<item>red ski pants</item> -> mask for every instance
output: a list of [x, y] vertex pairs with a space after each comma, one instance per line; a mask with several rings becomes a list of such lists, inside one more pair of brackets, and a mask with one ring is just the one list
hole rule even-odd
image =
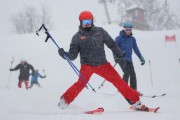
[[28, 81], [26, 80], [19, 80], [18, 85], [19, 88], [23, 87], [22, 86], [23, 81], [24, 82], [27, 90], [28, 88]]
[[[126, 99], [130, 101], [132, 102], [130, 103], [134, 103], [140, 99], [138, 93], [130, 87], [128, 85], [119, 75], [115, 69], [112, 66], [109, 62], [106, 62], [105, 64], [98, 66], [92, 66], [85, 64], [82, 65], [80, 71], [80, 72], [88, 82], [93, 73], [95, 73], [102, 77], [113, 84], [124, 97]], [[84, 79], [81, 78], [83, 77], [79, 77], [78, 81], [73, 84], [63, 95], [64, 99], [67, 104], [70, 104], [77, 96], [83, 89], [86, 85], [86, 83]]]

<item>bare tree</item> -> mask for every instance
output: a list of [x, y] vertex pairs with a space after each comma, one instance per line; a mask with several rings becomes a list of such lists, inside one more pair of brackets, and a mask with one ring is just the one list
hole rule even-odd
[[38, 14], [36, 9], [33, 7], [29, 6], [27, 7], [22, 11], [11, 17], [11, 21], [14, 29], [14, 32], [19, 33], [17, 34], [30, 33], [35, 32], [39, 27], [40, 26], [43, 24], [45, 24], [50, 28], [52, 27], [51, 20], [51, 16], [50, 11], [47, 7], [43, 6], [42, 5], [41, 14]]
[[24, 11], [23, 9], [23, 11], [18, 13], [18, 14], [12, 16], [11, 19], [14, 29], [15, 32], [19, 34], [27, 33], [31, 33], [31, 32], [35, 31], [36, 25], [38, 22], [38, 16], [36, 12], [35, 8], [31, 7], [26, 7]]
[[37, 23], [39, 23], [38, 15], [35, 9], [36, 8], [31, 7], [27, 7], [25, 13], [24, 12], [26, 19], [27, 24], [26, 22], [27, 33], [31, 33], [35, 31], [36, 31], [37, 27], [36, 29]]
[[16, 15], [19, 17], [17, 17], [13, 16], [11, 19], [14, 29], [15, 32], [16, 30], [16, 33], [21, 34], [27, 32], [25, 30], [25, 26], [22, 24], [24, 24], [23, 21], [24, 15], [20, 13]]
[[51, 17], [52, 19], [50, 9], [48, 7], [44, 5], [43, 4], [41, 8], [42, 14], [41, 19], [41, 23], [46, 25], [48, 28], [49, 29], [51, 29], [53, 25], [52, 26], [52, 22]]
[[110, 24], [111, 22], [111, 21], [108, 9], [107, 2], [114, 3], [116, 1], [114, 0], [99, 0], [98, 3], [103, 4], [105, 12], [106, 17], [107, 19], [107, 23]]

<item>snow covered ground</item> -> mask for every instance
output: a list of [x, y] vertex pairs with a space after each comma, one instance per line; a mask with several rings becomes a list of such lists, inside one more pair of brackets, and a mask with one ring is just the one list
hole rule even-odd
[[[162, 31], [148, 32], [136, 31], [134, 30], [133, 32], [137, 39], [137, 42], [142, 53], [146, 61], [145, 65], [141, 67], [139, 59], [134, 55], [133, 58], [138, 80], [138, 90], [144, 93], [144, 95], [149, 95], [166, 93], [166, 96], [152, 99], [152, 98], [141, 97], [142, 102], [151, 107], [161, 106], [161, 108], [157, 114], [141, 112], [135, 112], [129, 109], [129, 105], [110, 83], [106, 82], [102, 88], [98, 90], [99, 86], [104, 79], [94, 74], [89, 83], [96, 89], [97, 93], [95, 93], [85, 88], [70, 106], [68, 110], [60, 110], [57, 106], [60, 95], [71, 85], [75, 82], [78, 78], [67, 62], [60, 57], [57, 52], [57, 48], [50, 39], [46, 44], [44, 41], [46, 37], [42, 31], [39, 37], [34, 34], [18, 35], [5, 35], [1, 36], [3, 40], [1, 40], [1, 49], [0, 54], [1, 54], [0, 90], [0, 120], [40, 120], [60, 119], [69, 120], [73, 119], [76, 120], [101, 120], [99, 119], [108, 120], [124, 119], [129, 120], [135, 119], [140, 120], [150, 120], [155, 119], [160, 120], [175, 120], [180, 119], [179, 111], [180, 91], [179, 87], [180, 83], [179, 79], [180, 77], [180, 64], [178, 60], [180, 56], [179, 51], [180, 51], [179, 44], [180, 31]], [[42, 69], [44, 69], [47, 75], [47, 79], [39, 79], [41, 85], [42, 85], [41, 89], [35, 86], [30, 90], [25, 90], [25, 85], [22, 89], [17, 88], [18, 77], [19, 73], [18, 71], [11, 73], [11, 77], [9, 83], [8, 81], [10, 74], [9, 70], [12, 57], [16, 58], [13, 64], [13, 67], [20, 62], [20, 59], [24, 58], [43, 74]], [[72, 35], [76, 32], [76, 27], [75, 30], [69, 29], [64, 30], [66, 34], [65, 36], [61, 31], [49, 31], [58, 44], [68, 51], [70, 42]], [[114, 38], [118, 33], [121, 28], [115, 24], [103, 26], [109, 33]], [[105, 107], [105, 112], [100, 115], [86, 115], [81, 113], [84, 111], [93, 109], [99, 107]], [[177, 41], [172, 43], [167, 43], [165, 48], [164, 35], [171, 35], [176, 34]], [[111, 51], [106, 48], [107, 59], [114, 65], [114, 62]], [[153, 87], [151, 83], [149, 64], [149, 60], [151, 61], [151, 64]], [[79, 68], [79, 58], [72, 62]], [[121, 69], [117, 65], [116, 67], [115, 67], [122, 76]], [[105, 95], [102, 93], [113, 94], [115, 95]]]
[[[129, 104], [124, 99], [110, 83], [106, 82], [100, 90], [98, 88], [104, 79], [94, 74], [89, 83], [93, 86], [97, 93], [93, 93], [91, 89], [87, 90], [86, 87], [72, 103], [67, 110], [62, 110], [57, 107], [60, 95], [66, 91], [78, 78], [78, 77], [66, 61], [61, 58], [58, 54], [57, 49], [53, 42], [50, 39], [46, 44], [44, 41], [46, 37], [42, 31], [39, 37], [34, 34], [17, 35], [15, 34], [2, 34], [0, 42], [0, 54], [1, 58], [0, 63], [0, 120], [73, 120], [124, 120], [122, 119], [131, 120], [176, 120], [180, 119], [179, 111], [180, 111], [180, 87], [179, 89], [180, 81], [180, 64], [179, 60], [180, 56], [180, 30], [168, 31], [146, 31], [146, 32], [134, 30], [133, 33], [136, 38], [140, 50], [146, 61], [145, 65], [141, 66], [137, 56], [133, 55], [134, 64], [138, 81], [138, 90], [142, 92], [145, 95], [150, 95], [166, 93], [166, 96], [157, 98], [153, 98], [141, 97], [141, 101], [150, 107], [160, 106], [161, 108], [157, 114], [151, 113], [133, 111], [129, 109]], [[13, 67], [19, 63], [21, 59], [25, 59], [37, 69], [39, 69], [42, 75], [44, 74], [42, 69], [45, 69], [47, 77], [46, 79], [38, 79], [42, 87], [33, 86], [33, 88], [29, 90], [25, 90], [25, 85], [20, 90], [17, 86], [19, 71], [9, 72], [12, 57], [16, 58], [13, 64]], [[62, 24], [61, 28], [54, 31], [50, 31], [51, 34], [60, 47], [62, 47], [66, 50], [68, 50], [71, 39], [77, 30], [78, 26], [77, 20], [74, 24], [70, 22], [68, 27], [66, 26], [68, 23]], [[116, 24], [104, 25], [97, 20], [95, 23], [96, 26], [101, 26], [108, 31], [108, 32], [114, 39], [122, 28]], [[94, 109], [98, 107], [104, 107], [105, 111], [104, 113], [97, 115], [90, 115], [82, 114], [83, 111]], [[176, 34], [176, 42], [168, 43], [164, 44], [165, 34], [170, 36]], [[106, 53], [108, 61], [114, 66], [114, 62], [112, 52], [106, 47]], [[79, 57], [73, 62], [77, 68], [80, 68]], [[122, 72], [119, 66], [114, 67], [122, 77]], [[78, 12], [82, 9], [77, 9], [76, 13], [77, 17], [73, 13], [74, 20], [78, 18]], [[150, 66], [152, 73], [152, 79], [151, 81]], [[111, 94], [106, 96], [102, 93]], [[93, 13], [98, 14], [94, 10], [93, 8]], [[151, 66], [148, 65], [150, 60]]]

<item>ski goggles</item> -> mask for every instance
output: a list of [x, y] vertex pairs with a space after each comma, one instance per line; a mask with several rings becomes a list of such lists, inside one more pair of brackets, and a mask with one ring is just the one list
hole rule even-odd
[[127, 32], [131, 32], [132, 30], [132, 28], [125, 28], [123, 29]]
[[86, 24], [92, 25], [93, 21], [94, 20], [91, 19], [87, 20], [82, 20], [82, 25], [88, 25]]

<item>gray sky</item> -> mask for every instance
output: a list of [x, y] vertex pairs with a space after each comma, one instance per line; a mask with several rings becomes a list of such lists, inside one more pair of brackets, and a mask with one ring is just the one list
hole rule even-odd
[[[70, 4], [64, 4], [68, 2], [63, 2], [64, 0], [42, 0], [0, 0], [0, 20], [1, 20], [0, 24], [1, 28], [0, 30], [0, 34], [2, 34], [6, 33], [10, 31], [10, 17], [15, 14], [24, 9], [25, 6], [34, 6], [35, 8], [39, 8], [42, 4], [50, 6], [50, 9], [53, 14], [54, 19], [58, 21], [58, 22], [62, 22], [62, 17], [63, 15], [63, 19], [67, 19], [66, 16], [67, 14], [72, 16], [72, 21], [77, 22], [77, 17], [79, 13], [79, 11], [87, 9], [92, 11], [97, 17], [98, 15], [98, 14], [102, 14], [100, 10], [100, 9], [104, 9], [102, 5], [95, 5], [96, 3], [96, 1], [92, 1], [91, 3], [93, 5], [90, 5], [90, 3], [85, 0], [82, 1], [68, 0]], [[179, 4], [180, 6], [180, 0], [168, 0], [171, 9], [178, 14], [179, 18], [180, 16], [180, 12], [179, 14], [180, 9]], [[160, 2], [164, 2], [164, 0], [159, 0]], [[72, 23], [68, 23], [69, 25], [73, 24], [73, 22]], [[65, 11], [59, 11], [63, 9]], [[114, 10], [111, 11], [114, 13]], [[102, 18], [105, 19], [107, 18]], [[95, 18], [97, 19], [99, 18]], [[66, 20], [65, 22], [67, 22]], [[69, 22], [71, 22], [70, 20]], [[79, 3], [80, 2], [82, 3]]]

